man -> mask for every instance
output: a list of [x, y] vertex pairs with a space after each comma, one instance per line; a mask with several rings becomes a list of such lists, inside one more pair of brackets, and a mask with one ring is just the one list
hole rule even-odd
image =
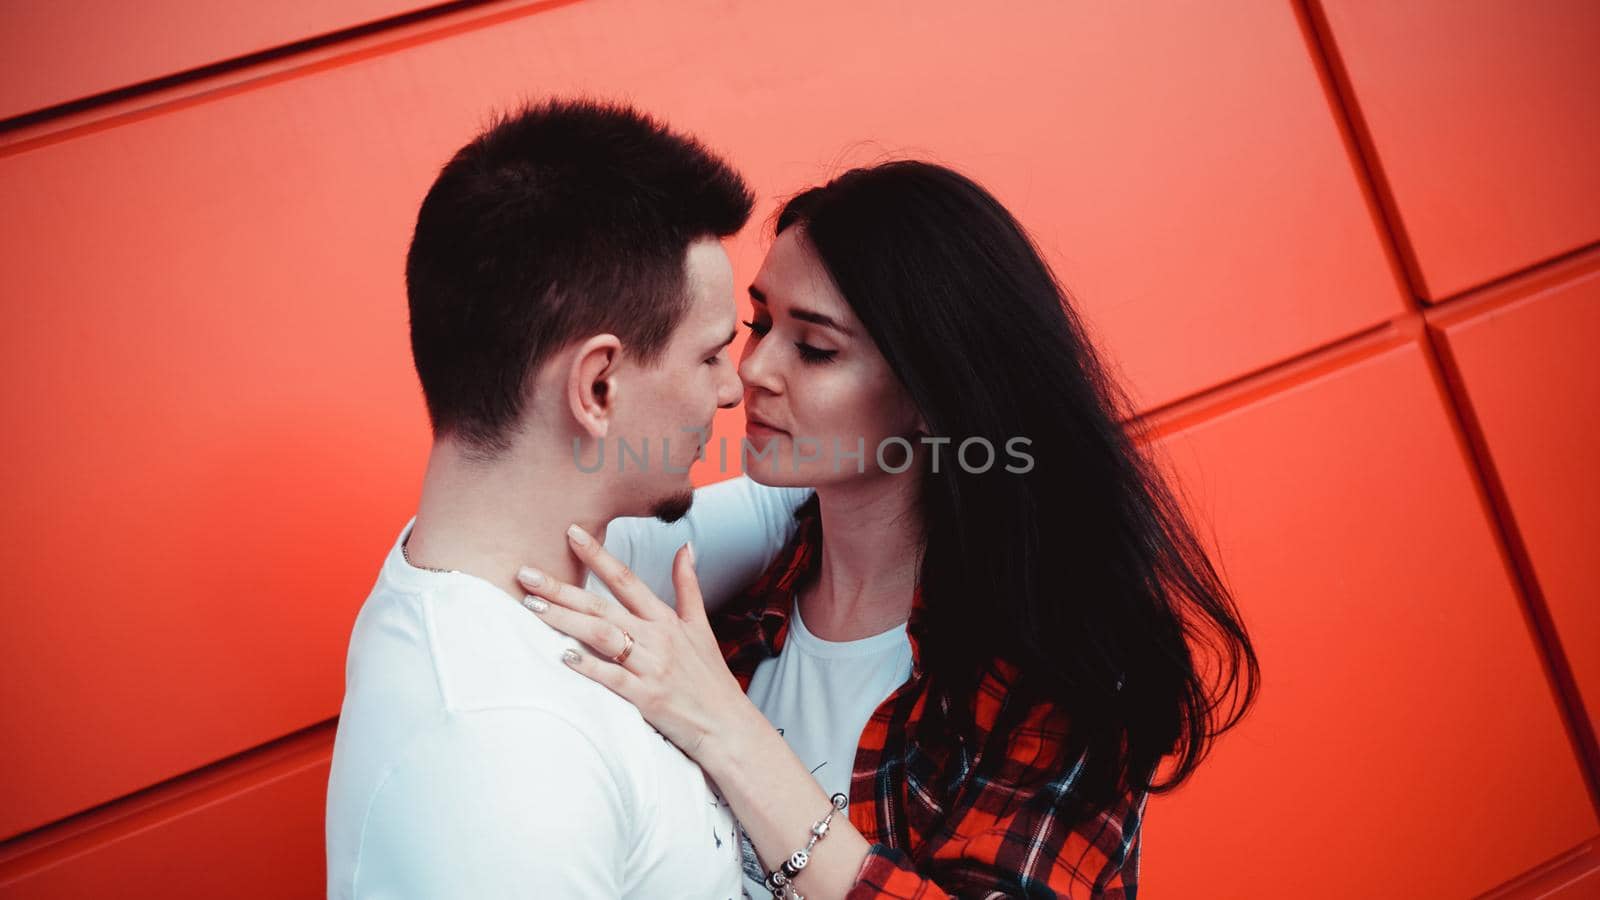
[[[421, 206], [406, 265], [413, 355], [435, 436], [416, 516], [401, 532], [354, 626], [329, 788], [326, 829], [329, 897], [736, 897], [740, 894], [739, 845], [730, 813], [698, 768], [645, 723], [630, 704], [563, 665], [561, 652], [576, 645], [523, 608], [515, 573], [529, 560], [567, 583], [586, 583], [564, 535], [573, 522], [601, 538], [620, 559], [663, 558], [658, 542], [694, 540], [708, 602], [754, 578], [787, 538], [804, 491], [775, 491], [740, 478], [691, 494], [687, 475], [717, 408], [736, 406], [742, 389], [726, 352], [735, 328], [731, 267], [720, 242], [748, 219], [752, 197], [736, 172], [695, 142], [628, 108], [558, 100], [500, 118], [445, 165]], [[637, 573], [670, 602], [670, 572]]]

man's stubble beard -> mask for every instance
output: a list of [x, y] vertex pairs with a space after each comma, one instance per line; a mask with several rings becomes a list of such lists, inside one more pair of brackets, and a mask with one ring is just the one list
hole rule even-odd
[[694, 500], [694, 493], [690, 489], [656, 502], [651, 509], [651, 515], [663, 522], [670, 524], [683, 518], [690, 510]]
[[[652, 506], [651, 515], [664, 523], [671, 524], [683, 518], [691, 509], [694, 498], [693, 489], [689, 488], [657, 502]], [[697, 448], [694, 461], [700, 460], [704, 453], [704, 444]], [[707, 422], [702, 430], [702, 434], [709, 434], [711, 423]]]

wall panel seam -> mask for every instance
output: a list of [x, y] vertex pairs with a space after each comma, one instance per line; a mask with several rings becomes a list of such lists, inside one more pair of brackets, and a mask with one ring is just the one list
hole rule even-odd
[[337, 719], [325, 721], [47, 824], [0, 842], [0, 887], [114, 841], [250, 789], [330, 760]]
[[449, 3], [389, 18], [121, 88], [0, 121], [0, 158], [54, 144], [87, 134], [365, 60], [426, 43], [581, 2], [577, 0], [458, 0]]

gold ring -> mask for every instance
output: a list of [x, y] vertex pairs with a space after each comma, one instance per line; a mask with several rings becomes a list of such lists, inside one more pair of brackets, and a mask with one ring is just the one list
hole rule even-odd
[[633, 650], [635, 643], [633, 637], [625, 630], [619, 629], [622, 633], [624, 640], [624, 645], [621, 651], [611, 659], [615, 664], [622, 665]]

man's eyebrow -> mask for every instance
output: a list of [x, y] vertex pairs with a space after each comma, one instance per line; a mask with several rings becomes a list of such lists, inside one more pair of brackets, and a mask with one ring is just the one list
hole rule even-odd
[[737, 327], [730, 330], [728, 337], [719, 343], [709, 346], [704, 355], [709, 356], [713, 356], [719, 354], [734, 341], [737, 336]]
[[[796, 307], [789, 310], [789, 314], [794, 318], [831, 328], [846, 336], [853, 336], [852, 331], [826, 314], [803, 308]], [[767, 299], [764, 293], [752, 284], [749, 288], [750, 297], [756, 303], [766, 305]]]

